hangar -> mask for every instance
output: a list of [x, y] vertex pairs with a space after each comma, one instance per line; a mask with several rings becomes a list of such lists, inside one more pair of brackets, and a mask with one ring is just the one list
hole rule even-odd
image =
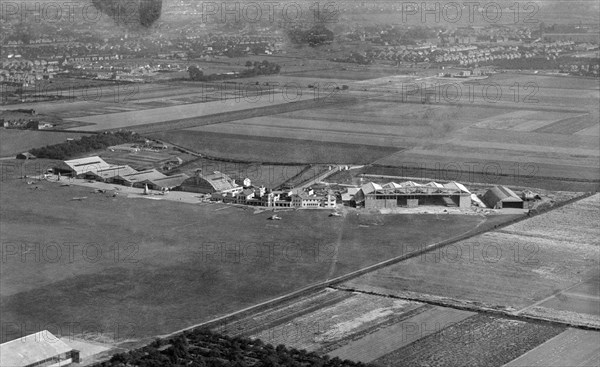
[[180, 185], [180, 190], [184, 191], [202, 193], [229, 193], [231, 192], [236, 193], [241, 191], [244, 189], [237, 185], [233, 179], [226, 175], [218, 171], [215, 171], [209, 174], [204, 174], [198, 169], [195, 176], [187, 179]]
[[370, 209], [405, 207], [415, 207], [421, 205], [434, 205], [453, 206], [463, 208], [469, 208], [471, 204], [471, 193], [461, 184], [454, 182], [442, 185], [435, 183], [426, 184], [424, 185], [409, 181], [401, 184], [390, 183], [379, 189], [365, 195], [365, 208]]
[[368, 183], [362, 186], [358, 193], [355, 196], [355, 202], [360, 203], [364, 201], [365, 208], [370, 209], [392, 208], [403, 207], [415, 207], [421, 205], [434, 205], [451, 206], [463, 208], [469, 208], [471, 205], [471, 193], [465, 186], [457, 182], [450, 182], [445, 184], [441, 184], [434, 182], [430, 182], [426, 184], [420, 184], [412, 181], [408, 181], [399, 184], [394, 182], [387, 183], [383, 186], [373, 183]]
[[91, 170], [87, 172], [84, 177], [87, 179], [93, 179], [98, 181], [110, 183], [114, 182], [119, 176], [123, 176], [131, 174], [138, 172], [126, 164], [121, 166], [112, 166], [108, 168], [97, 170]]
[[64, 163], [54, 169], [56, 172], [65, 173], [69, 174], [74, 177], [79, 177], [84, 175], [90, 172], [95, 172], [106, 169], [110, 168], [111, 166], [101, 158], [98, 156], [88, 157], [64, 161]]
[[22, 367], [45, 366], [67, 366], [80, 362], [80, 358], [79, 351], [72, 348], [47, 330], [45, 330], [32, 334], [0, 344], [0, 366]]
[[483, 200], [488, 207], [496, 209], [509, 208], [517, 208], [521, 209], [525, 208], [525, 203], [515, 192], [508, 188], [504, 186], [495, 186], [487, 191], [483, 196]]

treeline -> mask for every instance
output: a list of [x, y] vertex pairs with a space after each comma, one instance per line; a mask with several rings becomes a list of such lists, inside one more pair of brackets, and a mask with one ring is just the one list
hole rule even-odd
[[109, 361], [96, 365], [96, 367], [122, 367], [131, 366], [148, 367], [153, 366], [176, 367], [247, 367], [303, 367], [307, 366], [320, 367], [365, 367], [369, 365], [359, 362], [355, 362], [341, 359], [337, 357], [321, 356], [315, 353], [279, 345], [264, 344], [261, 340], [238, 337], [233, 338], [215, 333], [208, 330], [189, 331], [169, 340], [157, 340], [151, 344], [140, 349], [115, 355]]
[[307, 30], [303, 30], [299, 28], [294, 28], [290, 29], [287, 33], [289, 38], [292, 43], [297, 44], [307, 44], [314, 47], [323, 44], [330, 44], [334, 39], [334, 33], [321, 24], [317, 24], [317, 25]]
[[261, 75], [265, 75], [278, 74], [281, 69], [281, 65], [264, 60], [261, 62], [255, 61], [253, 64], [250, 60], [246, 64], [247, 69], [235, 74], [213, 74], [205, 75], [197, 66], [193, 65], [188, 68], [189, 78], [194, 81], [211, 81], [231, 79], [243, 77], [251, 77]]
[[145, 27], [151, 26], [154, 22], [160, 18], [162, 7], [162, 0], [139, 0], [136, 2], [121, 0], [92, 0], [92, 5], [98, 10], [106, 14], [115, 20], [119, 24], [132, 25], [133, 21], [139, 22], [139, 24]]
[[138, 142], [144, 140], [139, 135], [133, 132], [125, 131], [117, 132], [106, 132], [102, 134], [96, 134], [89, 136], [85, 136], [78, 140], [67, 141], [62, 143], [47, 146], [30, 150], [30, 153], [39, 158], [45, 158], [63, 160], [68, 159], [74, 156], [85, 153], [106, 148], [115, 145]]

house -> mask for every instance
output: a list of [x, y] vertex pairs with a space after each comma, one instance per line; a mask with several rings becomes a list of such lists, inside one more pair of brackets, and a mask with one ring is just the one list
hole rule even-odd
[[44, 330], [39, 332], [32, 334], [0, 344], [0, 366], [21, 367], [46, 366], [67, 366], [80, 362], [79, 351], [72, 348], [47, 330]]

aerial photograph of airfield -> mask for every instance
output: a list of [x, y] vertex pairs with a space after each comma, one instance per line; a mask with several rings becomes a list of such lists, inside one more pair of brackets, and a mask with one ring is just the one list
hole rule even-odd
[[247, 1], [199, 3], [186, 0], [82, 1], [68, 10], [45, 0], [32, 5], [12, 4], [2, 7], [0, 141], [0, 367], [35, 366], [508, 366], [591, 367], [600, 365], [600, 6], [588, 1], [482, 2], [472, 6], [444, 0], [428, 9], [424, 3], [383, 1], [297, 2], [266, 5]]

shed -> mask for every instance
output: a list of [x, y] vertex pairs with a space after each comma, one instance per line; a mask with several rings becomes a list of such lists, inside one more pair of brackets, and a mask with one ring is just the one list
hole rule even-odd
[[36, 159], [36, 156], [28, 152], [22, 152], [24, 153], [19, 153], [16, 157], [16, 159], [26, 159], [24, 160], [31, 159]]

